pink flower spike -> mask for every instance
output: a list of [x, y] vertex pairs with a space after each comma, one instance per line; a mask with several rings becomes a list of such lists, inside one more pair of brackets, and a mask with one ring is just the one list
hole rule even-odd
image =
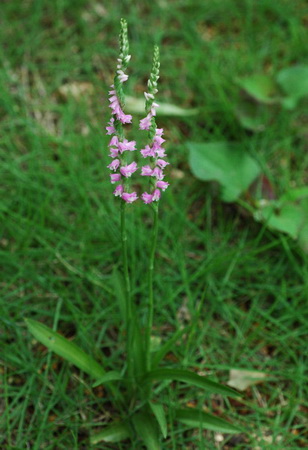
[[146, 191], [145, 193], [143, 193], [141, 197], [145, 204], [149, 204], [149, 203], [153, 202], [153, 197], [152, 195], [147, 193]]
[[120, 169], [121, 174], [126, 177], [130, 177], [138, 168], [136, 162], [132, 162], [131, 164], [124, 166], [123, 165]]
[[169, 183], [164, 181], [160, 181], [162, 180], [156, 182], [156, 187], [162, 189], [162, 191], [165, 191], [169, 185]]
[[138, 198], [136, 192], [130, 193], [125, 193], [125, 191], [122, 195], [122, 198], [125, 202], [130, 203], [131, 203], [137, 200]]
[[152, 176], [153, 172], [152, 168], [148, 165], [141, 167], [141, 175], [144, 176]]
[[129, 141], [126, 139], [123, 140], [125, 141], [118, 143], [118, 148], [121, 153], [122, 153], [125, 151], [132, 151], [136, 150], [136, 141]]
[[121, 174], [112, 174], [110, 175], [111, 181], [112, 185], [113, 184], [121, 180]]
[[118, 168], [120, 164], [120, 160], [118, 159], [114, 159], [107, 167], [111, 170], [116, 171]]
[[158, 180], [162, 180], [164, 177], [162, 170], [163, 169], [161, 169], [157, 167], [156, 166], [152, 172], [152, 176], [156, 177], [157, 179]]
[[148, 114], [144, 119], [140, 120], [139, 127], [140, 130], [149, 130], [151, 125], [151, 121], [152, 115], [150, 114]]
[[156, 162], [156, 163], [159, 167], [163, 169], [164, 168], [168, 165], [169, 165], [169, 162], [166, 162], [166, 161], [162, 159], [158, 159]]
[[117, 196], [121, 197], [124, 190], [124, 187], [122, 185], [118, 185], [113, 193], [116, 197]]
[[161, 193], [159, 189], [155, 189], [152, 197], [153, 199], [153, 201], [158, 201], [160, 199]]
[[140, 152], [144, 158], [149, 157], [156, 157], [155, 152], [153, 148], [149, 148], [151, 147], [148, 145], [146, 145], [146, 147], [144, 149], [140, 150]]
[[162, 136], [164, 130], [162, 129], [164, 128], [156, 128], [156, 136]]

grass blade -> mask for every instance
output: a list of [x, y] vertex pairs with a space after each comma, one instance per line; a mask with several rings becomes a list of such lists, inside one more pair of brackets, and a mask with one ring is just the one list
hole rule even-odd
[[29, 331], [36, 339], [48, 348], [74, 365], [89, 375], [95, 378], [102, 378], [105, 374], [104, 370], [92, 357], [88, 355], [74, 343], [68, 340], [45, 325], [32, 319], [25, 319]]
[[156, 367], [159, 363], [164, 357], [173, 347], [178, 338], [179, 338], [188, 330], [188, 326], [184, 328], [176, 331], [172, 337], [166, 342], [162, 346], [154, 355], [152, 361], [152, 367]]

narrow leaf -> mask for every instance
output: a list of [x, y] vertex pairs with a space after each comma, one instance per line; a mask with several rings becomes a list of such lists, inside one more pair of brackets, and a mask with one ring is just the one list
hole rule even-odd
[[119, 424], [113, 424], [105, 428], [104, 430], [99, 433], [90, 436], [90, 443], [92, 444], [96, 444], [102, 441], [114, 443], [119, 442], [126, 439], [130, 437], [130, 430], [128, 426], [126, 424], [122, 423], [117, 423]]
[[168, 380], [180, 381], [199, 387], [209, 392], [223, 395], [227, 395], [233, 397], [238, 397], [239, 395], [237, 392], [230, 388], [210, 380], [205, 377], [192, 372], [186, 370], [176, 369], [166, 369], [162, 368], [150, 371], [146, 373], [144, 378], [147, 382], [147, 380]]
[[68, 340], [48, 327], [32, 319], [25, 319], [25, 321], [29, 330], [37, 340], [60, 356], [67, 360], [86, 373], [95, 378], [102, 378], [105, 373], [104, 369], [90, 356], [88, 355], [74, 343]]
[[156, 418], [162, 432], [164, 438], [166, 438], [167, 434], [167, 425], [165, 412], [163, 406], [163, 405], [157, 403], [149, 402], [150, 407], [153, 413]]
[[156, 419], [147, 412], [142, 411], [142, 412], [135, 414], [132, 418], [133, 424], [135, 428], [137, 435], [142, 438], [148, 450], [161, 450], [159, 435]]
[[111, 381], [115, 381], [123, 379], [120, 373], [115, 371], [110, 371], [106, 373], [105, 374], [105, 375], [95, 382], [92, 386], [92, 387], [96, 387]]
[[204, 412], [200, 410], [192, 409], [179, 409], [175, 411], [175, 419], [191, 428], [202, 428], [214, 431], [225, 433], [240, 433], [241, 429], [234, 425], [229, 423], [228, 422], [213, 415]]

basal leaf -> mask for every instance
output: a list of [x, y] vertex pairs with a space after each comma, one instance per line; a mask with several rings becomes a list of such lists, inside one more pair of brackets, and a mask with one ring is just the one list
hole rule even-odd
[[204, 412], [200, 410], [192, 409], [179, 409], [175, 411], [175, 419], [188, 426], [192, 428], [202, 428], [214, 431], [225, 433], [239, 433], [242, 431], [237, 427], [229, 423], [224, 420], [210, 414]]
[[150, 401], [149, 404], [150, 407], [159, 425], [162, 432], [164, 438], [166, 438], [167, 434], [167, 425], [165, 412], [162, 404], [156, 403]]
[[133, 415], [132, 420], [135, 429], [137, 434], [144, 442], [148, 450], [161, 450], [161, 448], [159, 436], [159, 432], [156, 420], [153, 416], [146, 412], [142, 411]]
[[88, 355], [74, 343], [70, 341], [48, 327], [37, 321], [30, 319], [25, 319], [25, 321], [29, 330], [37, 340], [51, 350], [94, 378], [102, 378], [105, 373], [104, 369], [90, 356]]
[[92, 386], [92, 387], [96, 387], [111, 381], [115, 381], [123, 379], [122, 378], [121, 374], [115, 371], [108, 371], [110, 372], [106, 372], [105, 375], [95, 382]]
[[189, 151], [189, 158], [190, 166], [194, 175], [198, 178], [205, 181], [215, 180], [221, 184], [222, 190], [222, 199], [227, 202], [233, 202], [245, 191], [261, 172], [260, 166], [248, 153], [237, 145], [226, 142], [198, 143], [191, 142], [187, 144]]
[[239, 395], [236, 391], [226, 386], [220, 384], [208, 379], [207, 377], [201, 376], [193, 372], [185, 370], [177, 369], [160, 368], [147, 372], [144, 377], [144, 380], [148, 381], [171, 380], [184, 382], [191, 385], [201, 388], [209, 392], [214, 393], [225, 395], [233, 397], [238, 397]]
[[130, 437], [130, 430], [128, 426], [124, 423], [117, 423], [106, 427], [104, 430], [96, 434], [90, 436], [90, 443], [94, 445], [98, 443], [103, 441], [105, 442], [116, 443], [126, 439]]
[[[159, 115], [183, 117], [193, 116], [198, 114], [198, 109], [194, 108], [190, 108], [188, 109], [179, 107], [175, 105], [168, 103], [163, 103], [159, 101], [159, 106], [157, 113]], [[125, 96], [125, 100], [127, 111], [131, 113], [137, 113], [144, 114], [145, 109], [145, 100], [141, 98], [137, 98], [129, 96]]]

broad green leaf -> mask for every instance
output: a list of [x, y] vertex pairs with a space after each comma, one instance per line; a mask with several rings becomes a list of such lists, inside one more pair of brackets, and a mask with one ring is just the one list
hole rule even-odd
[[264, 103], [269, 104], [276, 102], [275, 96], [277, 96], [277, 88], [275, 82], [268, 76], [261, 74], [255, 74], [248, 77], [242, 78], [238, 78], [236, 81], [239, 86], [247, 93], [256, 100]]
[[261, 172], [260, 166], [248, 153], [237, 145], [226, 142], [200, 143], [195, 143], [189, 142], [187, 146], [189, 150], [189, 161], [193, 174], [198, 178], [205, 181], [215, 180], [221, 184], [222, 190], [222, 200], [229, 202], [235, 201], [251, 184]]
[[[191, 116], [198, 114], [198, 109], [194, 108], [185, 109], [169, 103], [158, 102], [160, 107], [157, 110], [157, 115], [184, 117]], [[131, 113], [136, 113], [145, 114], [145, 99], [132, 97], [130, 96], [125, 96], [125, 102], [127, 111]]]
[[156, 367], [159, 363], [164, 357], [173, 347], [177, 340], [187, 331], [188, 327], [185, 327], [185, 328], [177, 330], [170, 339], [165, 342], [153, 356], [152, 361], [152, 367]]
[[153, 413], [156, 418], [162, 432], [164, 438], [166, 438], [167, 434], [167, 425], [165, 412], [163, 406], [163, 405], [149, 401], [149, 404], [151, 409]]
[[277, 202], [270, 202], [269, 204], [258, 210], [254, 214], [255, 220], [263, 222], [271, 229], [287, 233], [290, 236], [294, 239], [298, 238], [303, 228], [308, 222], [308, 202], [301, 202], [300, 204], [292, 203], [284, 203], [281, 205]]
[[166, 380], [171, 380], [184, 382], [195, 386], [203, 389], [209, 392], [214, 393], [225, 395], [233, 397], [238, 397], [239, 395], [237, 392], [230, 388], [210, 380], [206, 377], [202, 376], [190, 371], [178, 369], [170, 369], [160, 368], [147, 372], [144, 377], [144, 380], [148, 381], [149, 380], [153, 381]]
[[299, 99], [305, 96], [308, 96], [308, 65], [299, 65], [287, 68], [280, 71], [277, 76], [277, 81], [280, 86], [287, 96], [287, 100], [284, 104], [285, 106], [290, 108], [294, 107]]
[[157, 425], [156, 419], [148, 413], [144, 411], [134, 414], [132, 420], [135, 429], [137, 434], [144, 442], [148, 450], [161, 450], [159, 435], [159, 431]]
[[38, 341], [57, 354], [67, 360], [86, 373], [95, 378], [102, 378], [105, 373], [104, 369], [90, 356], [88, 355], [74, 343], [68, 340], [48, 327], [32, 319], [25, 319], [25, 321], [29, 330]]
[[115, 381], [123, 379], [120, 373], [115, 371], [108, 371], [110, 372], [106, 372], [105, 375], [95, 382], [92, 386], [92, 387], [96, 387], [111, 381]]
[[96, 434], [90, 436], [90, 443], [94, 445], [102, 441], [106, 442], [115, 443], [119, 442], [126, 439], [130, 437], [130, 430], [128, 426], [124, 423], [117, 423], [106, 427], [104, 430]]
[[188, 426], [192, 428], [202, 428], [214, 431], [225, 433], [240, 433], [242, 430], [235, 426], [229, 423], [224, 420], [210, 414], [204, 412], [200, 410], [192, 409], [179, 409], [175, 411], [175, 419]]

